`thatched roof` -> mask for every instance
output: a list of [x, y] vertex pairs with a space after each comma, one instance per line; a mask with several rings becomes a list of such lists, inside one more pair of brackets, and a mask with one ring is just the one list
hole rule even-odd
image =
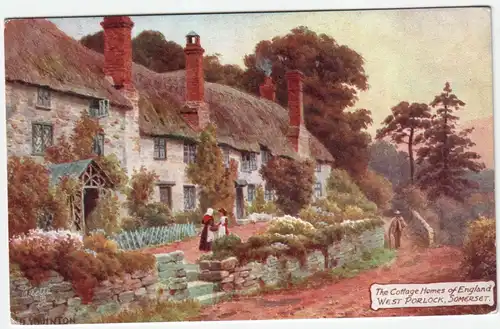
[[102, 56], [88, 49], [58, 29], [54, 23], [43, 19], [14, 19], [6, 22], [5, 27], [5, 75], [7, 81], [24, 83], [45, 86], [57, 91], [101, 99], [109, 99], [112, 105], [118, 106], [131, 107], [131, 103], [104, 78]]
[[[104, 59], [102, 55], [87, 49], [61, 31], [50, 21], [39, 19], [23, 19], [6, 22], [6, 80], [47, 86], [55, 90], [74, 93], [89, 97], [108, 98], [114, 105], [129, 106], [129, 102], [104, 79], [103, 69]], [[212, 122], [216, 124], [219, 143], [228, 145], [236, 149], [258, 152], [262, 146], [268, 148], [274, 155], [297, 157], [286, 137], [288, 125], [288, 111], [278, 104], [243, 92], [228, 86], [212, 83], [205, 83], [205, 99], [209, 105]], [[185, 92], [185, 71], [178, 71], [161, 74], [153, 72], [138, 64], [133, 64], [133, 78], [135, 86], [139, 92], [140, 126], [142, 135], [164, 136], [197, 139], [197, 133], [189, 127], [180, 114], [180, 109], [184, 102]], [[312, 155], [319, 161], [334, 161], [327, 149], [314, 136], [310, 135], [310, 147]]]

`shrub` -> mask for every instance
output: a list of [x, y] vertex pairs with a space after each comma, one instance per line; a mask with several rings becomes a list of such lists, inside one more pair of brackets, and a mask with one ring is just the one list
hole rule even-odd
[[110, 236], [120, 231], [120, 208], [121, 206], [118, 197], [113, 192], [103, 193], [101, 191], [101, 194], [97, 204], [93, 211], [89, 215], [86, 221], [87, 227], [87, 231], [90, 232], [97, 230], [104, 230], [105, 233]]
[[298, 235], [308, 236], [312, 236], [315, 232], [314, 226], [310, 223], [301, 219], [286, 215], [284, 217], [278, 218], [274, 220], [268, 225], [267, 229], [267, 233], [272, 234], [276, 233], [283, 235], [293, 235], [300, 236]]
[[197, 210], [178, 212], [174, 214], [173, 215], [173, 221], [177, 224], [184, 224], [193, 223], [197, 225], [201, 225], [201, 221], [203, 216], [201, 209], [195, 209]]
[[365, 217], [363, 209], [357, 206], [347, 205], [349, 206], [346, 206], [342, 214], [344, 219], [352, 220], [361, 219], [364, 217]]
[[266, 208], [266, 204], [264, 188], [260, 185], [258, 185], [255, 192], [255, 198], [254, 200], [249, 207], [247, 213], [251, 214], [252, 213], [264, 213]]
[[42, 165], [27, 157], [19, 157], [11, 156], [8, 160], [7, 168], [8, 172], [8, 211], [9, 237], [29, 232], [37, 227], [37, 221], [43, 210], [49, 200], [49, 171]]
[[28, 234], [17, 236], [11, 239], [9, 249], [10, 262], [17, 265], [27, 278], [36, 284], [46, 279], [52, 270], [60, 273], [64, 278], [72, 283], [76, 293], [81, 297], [84, 303], [89, 303], [93, 297], [93, 290], [100, 281], [122, 277], [126, 273], [132, 273], [138, 271], [149, 271], [154, 269], [156, 263], [153, 255], [136, 252], [126, 252], [118, 250], [115, 243], [109, 240], [101, 233], [94, 233], [83, 241], [81, 237], [66, 231], [57, 231], [45, 232], [38, 230], [32, 230]]
[[383, 210], [387, 209], [391, 207], [391, 203], [393, 196], [393, 192], [392, 183], [383, 176], [378, 174], [371, 170], [367, 170], [366, 173], [357, 179], [357, 183], [360, 189], [368, 199], [376, 204], [379, 209]]
[[496, 280], [496, 234], [495, 219], [482, 218], [469, 223], [467, 230], [467, 235], [464, 246], [464, 267], [469, 278], [477, 280], [483, 279], [490, 280]]
[[103, 170], [107, 175], [111, 181], [113, 185], [113, 189], [126, 194], [126, 187], [129, 180], [128, 176], [125, 170], [121, 166], [120, 162], [117, 156], [113, 153], [108, 155], [103, 156], [95, 157], [94, 158], [97, 163]]
[[275, 157], [266, 163], [266, 165], [261, 167], [260, 172], [261, 176], [265, 179], [267, 186], [276, 192], [276, 206], [286, 214], [295, 215], [303, 208], [311, 202], [313, 194], [314, 173], [315, 169], [314, 163], [308, 160], [300, 161], [284, 158]]
[[158, 178], [157, 174], [153, 171], [148, 171], [143, 165], [138, 171], [134, 169], [134, 171], [130, 179], [129, 184], [129, 188], [127, 192], [127, 201], [130, 213], [133, 215], [137, 212], [139, 208], [146, 206], [154, 192], [154, 185]]
[[135, 214], [144, 225], [142, 226], [150, 227], [154, 227], [166, 225], [172, 223], [173, 221], [169, 207], [163, 203], [155, 202], [142, 206], [137, 209]]
[[240, 237], [232, 233], [221, 238], [217, 239], [213, 242], [213, 253], [215, 258], [219, 259], [223, 259], [234, 255], [235, 250], [242, 244]]

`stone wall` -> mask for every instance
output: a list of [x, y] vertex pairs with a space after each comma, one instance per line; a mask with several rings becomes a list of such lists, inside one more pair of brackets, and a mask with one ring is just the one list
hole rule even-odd
[[35, 321], [43, 321], [56, 322], [61, 319], [65, 319], [70, 322], [85, 323], [108, 313], [114, 313], [124, 309], [138, 307], [141, 301], [157, 298], [158, 274], [154, 271], [149, 273], [141, 272], [126, 275], [121, 279], [101, 282], [94, 290], [94, 294], [92, 302], [88, 304], [83, 304], [81, 299], [74, 290], [71, 282], [65, 281], [63, 277], [56, 272], [52, 272], [49, 278], [36, 287], [20, 273], [12, 274], [10, 278], [11, 314], [22, 323], [29, 323]]
[[181, 300], [189, 298], [187, 275], [183, 261], [184, 259], [184, 254], [182, 250], [169, 253], [156, 255], [157, 266], [159, 281], [159, 289], [164, 292], [160, 295], [160, 299], [165, 300], [169, 299], [176, 300]]
[[434, 230], [432, 228], [418, 212], [414, 210], [410, 210], [410, 214], [408, 220], [407, 218], [408, 225], [415, 238], [416, 242], [421, 244], [424, 247], [432, 247], [435, 242]]
[[275, 286], [285, 282], [304, 279], [317, 272], [342, 266], [347, 263], [361, 259], [364, 252], [369, 252], [374, 249], [383, 248], [384, 244], [384, 230], [382, 226], [372, 230], [366, 231], [354, 238], [346, 239], [332, 245], [328, 249], [327, 257], [319, 250], [310, 251], [307, 255], [305, 265], [301, 266], [299, 259], [292, 257], [284, 257], [278, 258], [274, 256], [268, 257], [265, 262], [251, 262], [244, 266], [240, 266], [237, 259], [233, 257], [220, 261], [200, 261], [200, 280], [218, 283], [218, 291], [227, 291], [246, 292], [258, 289], [262, 286]]

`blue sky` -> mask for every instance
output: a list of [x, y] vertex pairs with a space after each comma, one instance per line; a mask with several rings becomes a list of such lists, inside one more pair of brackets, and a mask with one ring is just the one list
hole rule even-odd
[[[430, 9], [378, 11], [354, 11], [286, 13], [139, 16], [131, 17], [135, 23], [133, 36], [147, 29], [161, 31], [167, 39], [185, 45], [184, 35], [193, 29], [201, 36], [202, 44], [207, 53], [221, 53], [223, 62], [241, 65], [244, 55], [252, 52], [256, 43], [289, 32], [292, 28], [303, 25], [317, 32], [332, 35], [338, 43], [347, 45], [361, 54], [366, 59], [365, 69], [369, 77], [370, 90], [361, 94], [356, 108], [363, 107], [373, 111], [374, 126], [369, 131], [374, 132], [393, 106], [404, 100], [412, 102], [430, 102], [436, 94], [440, 93], [446, 81], [450, 81], [455, 93], [468, 105], [462, 115], [463, 121], [491, 116], [493, 112], [491, 33], [490, 10], [482, 8], [468, 8], [448, 9]], [[77, 39], [100, 30], [101, 17], [51, 19], [66, 33]]]

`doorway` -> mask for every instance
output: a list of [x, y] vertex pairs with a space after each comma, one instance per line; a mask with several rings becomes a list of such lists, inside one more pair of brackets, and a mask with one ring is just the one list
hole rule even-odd
[[89, 217], [97, 206], [99, 199], [99, 189], [95, 188], [85, 188], [84, 191], [83, 203], [84, 209], [84, 228], [86, 235], [88, 232], [88, 225], [87, 225]]
[[242, 219], [244, 216], [244, 203], [243, 188], [241, 187], [236, 187], [236, 215], [237, 219]]

